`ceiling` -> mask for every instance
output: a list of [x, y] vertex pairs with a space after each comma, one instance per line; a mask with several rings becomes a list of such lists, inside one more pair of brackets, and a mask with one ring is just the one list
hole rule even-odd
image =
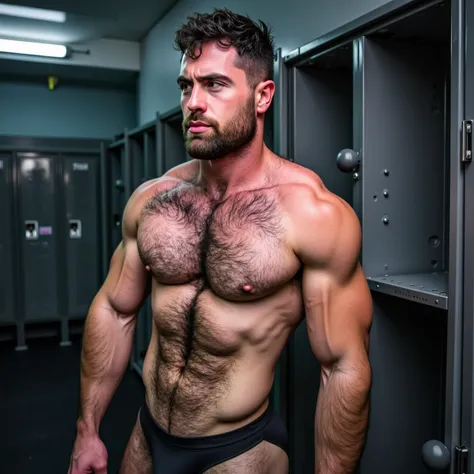
[[133, 41], [140, 41], [156, 23], [180, 0], [38, 0], [0, 0], [0, 3], [62, 11], [66, 13], [66, 23], [55, 23], [0, 15], [0, 36], [14, 39], [33, 40], [62, 43], [77, 42], [83, 42], [103, 38]]
[[[66, 44], [71, 43], [85, 43], [96, 40], [108, 39], [140, 42], [150, 30], [180, 0], [11, 0], [0, 0], [0, 3], [21, 6], [66, 12], [66, 23], [58, 23], [14, 17], [0, 14], [0, 37], [5, 38]], [[9, 81], [28, 80], [44, 80], [49, 74], [59, 76], [62, 82], [74, 83], [79, 81], [83, 84], [100, 83], [122, 87], [135, 87], [138, 74], [129, 71], [109, 70], [105, 68], [81, 67], [64, 64], [50, 64], [30, 61], [26, 57], [13, 60], [0, 58], [1, 79]]]

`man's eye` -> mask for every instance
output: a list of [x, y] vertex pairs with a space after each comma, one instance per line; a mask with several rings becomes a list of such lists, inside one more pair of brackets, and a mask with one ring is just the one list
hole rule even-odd
[[209, 81], [208, 83], [208, 87], [213, 88], [214, 88], [214, 89], [222, 86], [223, 85], [219, 83], [214, 81]]

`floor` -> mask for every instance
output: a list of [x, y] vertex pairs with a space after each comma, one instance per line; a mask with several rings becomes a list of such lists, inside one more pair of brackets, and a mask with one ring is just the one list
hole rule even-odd
[[[13, 344], [0, 343], [0, 458], [1, 472], [7, 474], [67, 474], [71, 451], [75, 436], [75, 423], [79, 398], [80, 337], [76, 336], [71, 347], [60, 347], [56, 339], [38, 339], [28, 341], [29, 350], [22, 352], [15, 352]], [[128, 370], [110, 405], [101, 425], [101, 437], [108, 450], [109, 460], [108, 473], [116, 472], [144, 395], [143, 385], [138, 375], [134, 371]]]

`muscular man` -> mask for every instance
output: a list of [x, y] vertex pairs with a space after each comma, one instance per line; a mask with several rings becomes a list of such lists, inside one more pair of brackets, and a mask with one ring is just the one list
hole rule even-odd
[[286, 474], [288, 470], [288, 440], [284, 425], [268, 405], [277, 360], [290, 335], [305, 317], [311, 346], [322, 367], [320, 388], [315, 410], [315, 472], [322, 474], [350, 474], [358, 462], [366, 428], [371, 374], [367, 351], [373, 307], [366, 280], [358, 260], [362, 238], [358, 220], [350, 206], [328, 190], [314, 172], [275, 155], [263, 144], [264, 118], [274, 96], [272, 39], [266, 26], [224, 9], [208, 14], [196, 14], [176, 34], [176, 43], [183, 54], [178, 81], [184, 118], [183, 131], [188, 155], [195, 158], [136, 188], [123, 214], [123, 240], [113, 255], [107, 279], [91, 305], [84, 333], [81, 378], [81, 409], [69, 473], [106, 473], [107, 452], [98, 435], [100, 421], [127, 367], [131, 351], [137, 312], [150, 291], [153, 311], [152, 336], [142, 370], [147, 399], [140, 410], [120, 467], [120, 474]]

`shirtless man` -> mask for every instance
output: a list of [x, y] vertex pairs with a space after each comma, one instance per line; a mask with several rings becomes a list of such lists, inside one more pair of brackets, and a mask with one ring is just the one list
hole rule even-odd
[[137, 312], [151, 291], [154, 328], [142, 371], [147, 400], [141, 408], [122, 461], [120, 474], [286, 474], [288, 470], [288, 442], [285, 427], [268, 405], [276, 363], [290, 335], [306, 316], [310, 344], [322, 367], [321, 386], [315, 408], [315, 461], [317, 474], [347, 474], [353, 472], [360, 455], [366, 430], [371, 373], [367, 354], [372, 313], [371, 297], [359, 259], [361, 236], [359, 221], [349, 205], [327, 190], [316, 173], [275, 155], [263, 144], [264, 118], [274, 95], [272, 40], [267, 27], [224, 9], [194, 16], [176, 34], [177, 45], [183, 53], [179, 77], [185, 141], [188, 153], [193, 159], [136, 188], [125, 208], [123, 218], [123, 240], [112, 257], [109, 274], [91, 306], [84, 333], [81, 378], [81, 408], [69, 474], [106, 473], [107, 452], [98, 435], [100, 421], [129, 363]]

